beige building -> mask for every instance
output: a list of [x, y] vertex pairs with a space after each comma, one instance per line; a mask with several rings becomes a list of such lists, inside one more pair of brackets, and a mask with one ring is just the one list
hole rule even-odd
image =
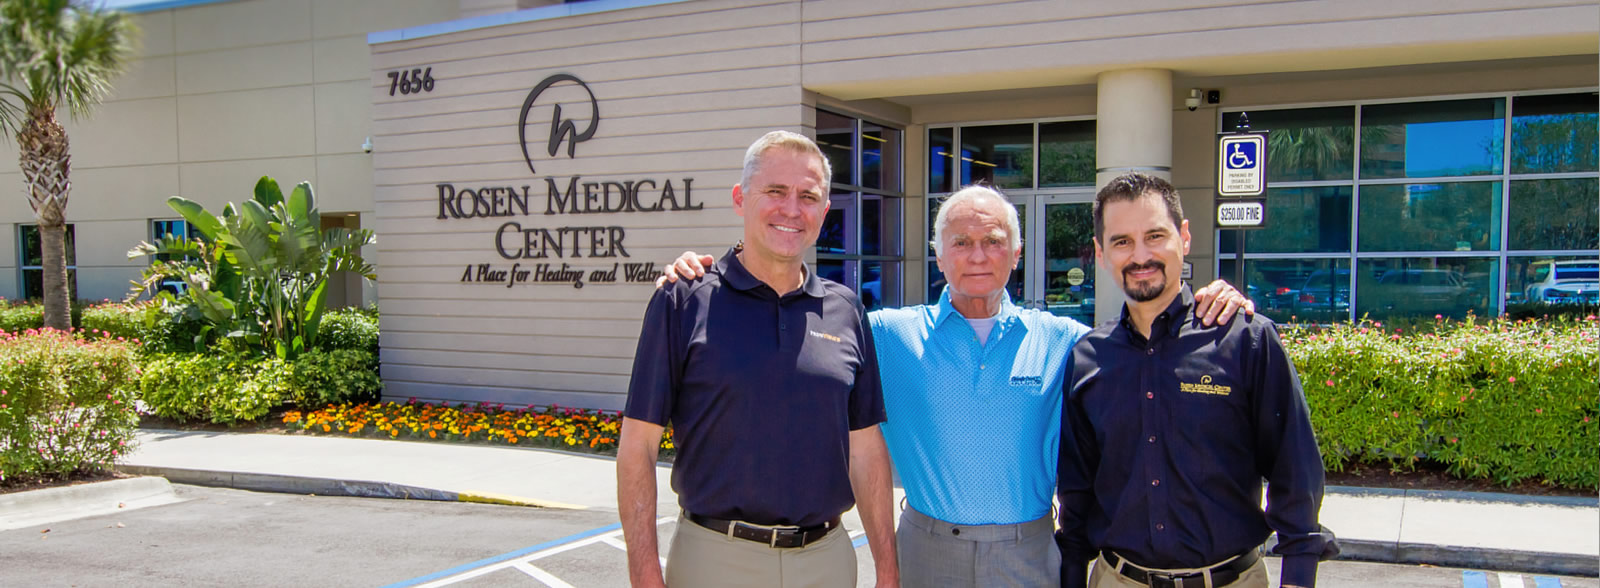
[[[379, 283], [344, 298], [381, 301], [384, 375], [388, 397], [621, 408], [652, 272], [685, 248], [721, 255], [741, 234], [728, 198], [745, 146], [768, 129], [792, 129], [816, 136], [834, 163], [833, 207], [815, 258], [817, 272], [855, 287], [870, 307], [935, 301], [943, 284], [927, 250], [928, 219], [945, 193], [979, 180], [1000, 187], [1024, 212], [1025, 255], [1012, 287], [1013, 300], [1090, 322], [1115, 316], [1121, 296], [1093, 264], [1088, 211], [1096, 183], [1133, 169], [1169, 176], [1181, 190], [1194, 235], [1193, 284], [1240, 271], [1238, 231], [1216, 229], [1217, 132], [1234, 130], [1245, 112], [1254, 130], [1268, 130], [1264, 228], [1246, 231], [1242, 275], [1259, 308], [1277, 320], [1325, 320], [1414, 314], [1493, 315], [1556, 296], [1540, 286], [1552, 270], [1600, 258], [1596, 93], [1600, 5], [1564, 0], [1237, 2], [890, 0], [595, 0], [565, 4], [503, 0], [242, 0], [149, 4], [139, 18], [146, 34], [141, 58], [94, 120], [73, 126], [77, 280], [84, 297], [118, 296], [143, 262], [122, 254], [170, 216], [161, 200], [174, 193], [212, 205], [245, 198], [256, 176], [313, 181], [329, 221], [376, 229]], [[18, 236], [0, 254], [0, 293], [26, 291], [28, 210], [19, 204], [9, 214]]]

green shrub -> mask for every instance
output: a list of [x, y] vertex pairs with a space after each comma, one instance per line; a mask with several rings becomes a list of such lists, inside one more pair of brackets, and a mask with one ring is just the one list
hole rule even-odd
[[140, 389], [144, 402], [155, 415], [180, 421], [205, 420], [217, 423], [233, 424], [258, 420], [291, 396], [289, 383], [292, 372], [286, 363], [277, 359], [253, 359], [240, 356], [189, 354], [162, 354], [147, 356], [140, 381]]
[[39, 329], [43, 324], [43, 306], [39, 304], [12, 304], [0, 301], [0, 331], [16, 334], [31, 329]]
[[160, 309], [154, 303], [110, 303], [88, 306], [83, 309], [79, 323], [81, 328], [89, 332], [91, 336], [116, 338], [120, 337], [128, 341], [148, 339], [153, 329], [151, 322], [160, 316]]
[[329, 351], [316, 351], [303, 354], [292, 365], [294, 398], [296, 405], [303, 410], [314, 410], [330, 405], [351, 402], [374, 402], [378, 400], [382, 382], [378, 378], [376, 357], [370, 352], [354, 349], [340, 349]]
[[129, 449], [139, 419], [134, 409], [136, 370], [130, 345], [112, 340], [89, 341], [70, 333], [50, 330], [0, 336], [0, 482], [10, 476], [61, 475], [80, 470], [104, 468]]
[[1425, 330], [1364, 322], [1321, 328], [1284, 327], [1282, 337], [1301, 377], [1326, 467], [1337, 472], [1351, 462], [1384, 463], [1395, 469], [1411, 468], [1421, 458], [1443, 463], [1457, 476], [1493, 479], [1505, 485], [1530, 479], [1573, 488], [1595, 489], [1600, 480], [1600, 464], [1595, 457], [1600, 440], [1600, 410], [1595, 401], [1597, 375], [1600, 371], [1600, 323], [1591, 316], [1583, 320], [1438, 322]]
[[364, 351], [376, 356], [378, 352], [379, 321], [376, 311], [353, 308], [330, 311], [324, 315], [319, 330], [319, 347], [324, 350], [337, 350], [344, 349]]

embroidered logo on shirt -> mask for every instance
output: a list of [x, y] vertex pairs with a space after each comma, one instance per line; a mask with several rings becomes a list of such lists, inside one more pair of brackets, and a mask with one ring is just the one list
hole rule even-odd
[[836, 343], [841, 343], [842, 339], [837, 336], [819, 332], [814, 330], [809, 330], [808, 332], [810, 336], [816, 337]]
[[1212, 384], [1212, 377], [1209, 375], [1203, 375], [1199, 383], [1179, 382], [1180, 390], [1184, 392], [1200, 394], [1217, 395], [1225, 396], [1231, 394], [1231, 386], [1225, 386]]
[[1010, 385], [1015, 386], [1041, 386], [1043, 383], [1042, 376], [1012, 376], [1010, 379]]

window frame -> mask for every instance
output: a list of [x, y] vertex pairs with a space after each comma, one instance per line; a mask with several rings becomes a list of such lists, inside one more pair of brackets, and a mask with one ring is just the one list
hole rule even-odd
[[[1350, 233], [1350, 251], [1341, 252], [1253, 253], [1248, 251], [1222, 252], [1224, 229], [1213, 228], [1213, 269], [1219, 276], [1224, 262], [1244, 263], [1253, 260], [1284, 259], [1347, 259], [1352, 269], [1350, 279], [1349, 320], [1355, 320], [1360, 294], [1358, 287], [1358, 261], [1387, 258], [1442, 257], [1490, 257], [1497, 263], [1497, 277], [1491, 285], [1496, 315], [1505, 314], [1508, 298], [1508, 276], [1511, 259], [1577, 256], [1600, 257], [1600, 249], [1524, 250], [1511, 249], [1510, 228], [1512, 182], [1530, 180], [1585, 179], [1600, 181], [1600, 171], [1536, 173], [1512, 173], [1511, 147], [1514, 142], [1515, 99], [1519, 97], [1590, 93], [1600, 92], [1599, 86], [1518, 91], [1454, 94], [1361, 100], [1330, 101], [1218, 108], [1215, 121], [1216, 129], [1223, 129], [1224, 116], [1239, 112], [1257, 112], [1351, 106], [1354, 110], [1351, 178], [1347, 180], [1268, 182], [1268, 188], [1301, 188], [1347, 186], [1351, 188]], [[1501, 148], [1501, 174], [1414, 178], [1363, 178], [1361, 174], [1361, 136], [1364, 107], [1376, 105], [1439, 102], [1496, 98], [1505, 100]], [[1461, 182], [1495, 182], [1499, 184], [1498, 248], [1470, 251], [1407, 250], [1401, 251], [1363, 251], [1359, 248], [1361, 187], [1402, 184], [1457, 183]]]

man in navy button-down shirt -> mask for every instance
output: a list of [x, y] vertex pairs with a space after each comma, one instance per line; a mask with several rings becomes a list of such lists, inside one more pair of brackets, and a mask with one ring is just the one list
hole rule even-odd
[[[633, 371], [618, 449], [618, 499], [633, 586], [742, 587], [854, 588], [857, 563], [851, 541], [839, 525], [840, 514], [858, 504], [874, 560], [878, 586], [897, 586], [898, 576], [892, 530], [892, 489], [888, 454], [878, 426], [885, 418], [874, 347], [861, 304], [848, 288], [808, 273], [803, 257], [815, 243], [828, 207], [829, 164], [809, 137], [774, 130], [747, 149], [742, 181], [732, 189], [733, 210], [744, 218], [744, 241], [722, 258], [705, 279], [656, 291], [647, 308]], [[656, 539], [656, 456], [667, 423], [674, 425], [679, 450], [671, 481], [683, 510], [675, 533], [664, 579]]]
[[[1128, 296], [1120, 321], [1106, 323], [1081, 339], [1073, 353], [1074, 372], [1067, 383], [1058, 487], [1064, 586], [1084, 586], [1088, 561], [1095, 560], [1091, 586], [1268, 586], [1269, 580], [1260, 556], [1261, 544], [1276, 530], [1284, 586], [1313, 586], [1319, 557], [1337, 550], [1316, 521], [1323, 490], [1323, 469], [1299, 380], [1270, 320], [1256, 315], [1209, 328], [1197, 320], [1192, 292], [1177, 279], [1191, 236], [1174, 188], [1164, 180], [1135, 172], [1115, 179], [1098, 193], [1094, 212], [1097, 259]], [[1268, 482], [1267, 508], [1261, 508], [1262, 478]]]

